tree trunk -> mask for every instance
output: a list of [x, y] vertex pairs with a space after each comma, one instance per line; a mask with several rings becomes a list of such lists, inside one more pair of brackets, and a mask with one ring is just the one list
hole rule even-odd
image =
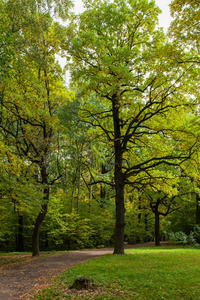
[[45, 162], [41, 168], [41, 172], [42, 184], [43, 184], [47, 185], [44, 187], [43, 194], [43, 202], [40, 213], [38, 215], [35, 225], [32, 238], [33, 250], [32, 256], [39, 256], [39, 242], [40, 228], [44, 220], [47, 213], [47, 209], [49, 200], [49, 194], [50, 190], [48, 184], [48, 176], [46, 163]]
[[65, 168], [65, 188], [66, 196], [68, 196], [68, 171], [66, 167]]
[[119, 116], [119, 104], [116, 97], [113, 97], [113, 118], [115, 138], [114, 142], [115, 158], [115, 170], [114, 174], [115, 186], [115, 195], [116, 213], [115, 236], [114, 254], [124, 254], [124, 237], [125, 217], [124, 193], [124, 184], [125, 186], [122, 170], [122, 164], [123, 158], [122, 160], [123, 151], [121, 143], [120, 119]]
[[89, 213], [91, 213], [92, 201], [92, 184], [91, 186], [92, 180], [92, 176], [90, 176], [90, 180], [89, 193]]
[[17, 234], [16, 247], [16, 251], [19, 252], [23, 252], [24, 250], [24, 244], [23, 229], [23, 217], [22, 215], [18, 215], [18, 225]]
[[138, 218], [138, 222], [140, 225], [141, 221], [141, 215], [142, 217], [141, 211], [141, 207], [142, 209], [141, 204], [141, 197], [139, 197], [139, 203], [138, 207], [139, 211]]
[[[144, 217], [145, 229], [146, 234], [148, 231], [148, 215], [149, 214], [145, 213]], [[146, 235], [145, 242], [149, 242], [150, 241], [147, 234]]]
[[200, 225], [200, 198], [199, 194], [196, 193], [196, 224], [199, 225]]
[[39, 256], [39, 240], [40, 228], [45, 218], [47, 211], [47, 204], [43, 204], [42, 207], [42, 209], [37, 218], [36, 221], [32, 238], [33, 248], [32, 256]]
[[81, 162], [80, 162], [78, 178], [78, 185], [77, 200], [77, 214], [79, 214], [79, 206], [80, 192], [81, 178]]
[[74, 178], [73, 181], [73, 188], [71, 202], [71, 213], [73, 213], [73, 206], [74, 198], [76, 187], [76, 182], [77, 170]]
[[[101, 201], [100, 207], [103, 207], [105, 204], [106, 195], [106, 191], [105, 184], [101, 184], [100, 187], [100, 203]], [[105, 164], [102, 164], [101, 173], [102, 174], [106, 174], [107, 172], [106, 173], [106, 169], [104, 165]]]
[[160, 216], [158, 212], [155, 212], [155, 246], [160, 246], [160, 226], [159, 222], [160, 220]]
[[121, 180], [117, 179], [115, 182], [116, 186], [115, 190], [116, 192], [116, 196], [115, 194], [116, 200], [115, 198], [116, 210], [116, 216], [115, 233], [115, 237], [114, 254], [124, 254], [124, 235], [125, 219], [125, 215], [124, 196], [124, 186]]

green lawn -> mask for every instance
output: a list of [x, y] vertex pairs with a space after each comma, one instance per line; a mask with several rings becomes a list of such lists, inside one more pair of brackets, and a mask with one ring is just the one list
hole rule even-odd
[[[112, 300], [117, 299], [141, 299], [145, 300], [158, 299], [174, 300], [172, 299], [186, 300], [191, 299], [195, 300], [200, 299], [200, 250], [196, 249], [168, 248], [142, 248], [131, 250], [127, 250], [125, 256], [115, 255], [108, 255], [96, 259], [92, 259], [82, 264], [67, 270], [59, 277], [56, 280], [49, 289], [45, 290], [34, 298], [42, 300], [69, 299], [108, 299]], [[96, 285], [94, 289], [86, 291], [79, 291], [67, 289], [75, 279], [81, 276], [89, 278], [93, 278]]]

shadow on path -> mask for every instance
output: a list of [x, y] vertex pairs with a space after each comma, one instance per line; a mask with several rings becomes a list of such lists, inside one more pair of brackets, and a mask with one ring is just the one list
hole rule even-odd
[[[31, 295], [44, 288], [49, 284], [52, 278], [58, 275], [65, 270], [80, 263], [92, 258], [98, 257], [113, 252], [113, 248], [105, 248], [101, 249], [95, 249], [72, 252], [54, 255], [46, 257], [40, 258], [32, 258], [31, 261], [14, 264], [5, 268], [0, 268], [0, 300], [17, 300], [24, 299], [28, 300]], [[148, 243], [144, 244], [131, 245], [124, 247], [128, 249], [143, 247], [154, 246], [154, 243]]]

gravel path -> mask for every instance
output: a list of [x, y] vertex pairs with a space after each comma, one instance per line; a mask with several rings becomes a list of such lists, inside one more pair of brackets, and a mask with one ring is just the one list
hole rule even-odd
[[[46, 257], [40, 258], [33, 258], [26, 262], [22, 262], [7, 266], [0, 269], [0, 300], [19, 300], [21, 299], [28, 300], [30, 296], [47, 286], [50, 283], [51, 279], [58, 275], [66, 269], [76, 265], [89, 259], [101, 256], [113, 252], [113, 248], [106, 248], [102, 249], [98, 249], [86, 250], [54, 255]], [[137, 247], [153, 246], [155, 243], [147, 243], [145, 244], [139, 244], [130, 246], [126, 246], [126, 249], [139, 248]]]

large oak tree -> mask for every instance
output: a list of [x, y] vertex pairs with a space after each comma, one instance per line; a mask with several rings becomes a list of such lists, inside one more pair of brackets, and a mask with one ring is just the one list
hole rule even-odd
[[[180, 82], [184, 77], [186, 70], [174, 64], [169, 55], [172, 49], [165, 39], [163, 32], [157, 27], [159, 10], [153, 1], [115, 0], [117, 1], [85, 1], [86, 10], [71, 22], [68, 28], [68, 37], [66, 43], [66, 48], [73, 60], [71, 67], [71, 72], [73, 81], [80, 91], [78, 97], [83, 97], [85, 101], [82, 112], [83, 117], [106, 136], [108, 140], [108, 146], [112, 147], [114, 158], [114, 181], [116, 210], [115, 243], [114, 254], [124, 254], [124, 228], [125, 224], [124, 189], [125, 185], [139, 185], [148, 178], [150, 170], [161, 164], [172, 165], [179, 164], [189, 157], [193, 150], [194, 141], [190, 140], [190, 143], [184, 144], [186, 134], [180, 134], [183, 129], [184, 118], [180, 118], [180, 114], [184, 114], [184, 109], [180, 107], [185, 103], [184, 93], [180, 92], [184, 84]], [[87, 94], [93, 97], [96, 101], [87, 101]]]

